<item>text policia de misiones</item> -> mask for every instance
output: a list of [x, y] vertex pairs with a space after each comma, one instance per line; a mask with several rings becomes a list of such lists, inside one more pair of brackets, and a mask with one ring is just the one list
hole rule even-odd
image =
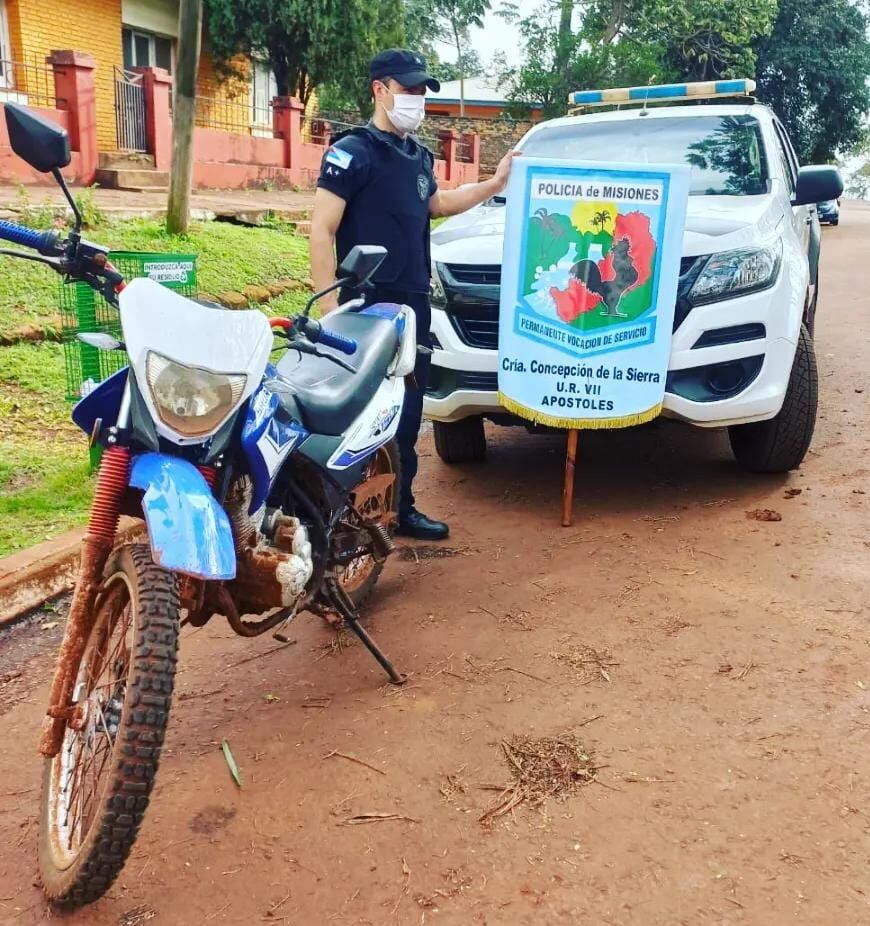
[[536, 198], [543, 199], [596, 200], [647, 203], [654, 205], [660, 204], [662, 200], [662, 188], [660, 184], [643, 184], [621, 185], [605, 184], [601, 185], [568, 181], [551, 181], [539, 180], [535, 185], [534, 191]]

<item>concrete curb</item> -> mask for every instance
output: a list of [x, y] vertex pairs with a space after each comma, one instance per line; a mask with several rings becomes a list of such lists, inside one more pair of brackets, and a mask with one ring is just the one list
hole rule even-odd
[[[0, 628], [7, 626], [32, 609], [38, 607], [53, 596], [72, 589], [78, 571], [80, 543], [85, 529], [77, 529], [49, 541], [0, 559]], [[118, 541], [132, 540], [143, 528], [143, 522], [124, 517], [119, 528]]]

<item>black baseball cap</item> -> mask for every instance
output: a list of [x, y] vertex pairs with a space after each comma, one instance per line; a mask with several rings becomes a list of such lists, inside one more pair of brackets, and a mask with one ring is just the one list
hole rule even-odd
[[440, 90], [440, 82], [426, 72], [426, 63], [424, 57], [416, 52], [403, 49], [387, 49], [376, 55], [370, 63], [370, 76], [372, 80], [381, 80], [391, 77], [406, 87], [415, 87], [424, 84], [431, 90], [436, 92]]

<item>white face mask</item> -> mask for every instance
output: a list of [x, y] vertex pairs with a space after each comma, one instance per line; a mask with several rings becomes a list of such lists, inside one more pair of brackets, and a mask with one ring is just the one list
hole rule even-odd
[[386, 110], [386, 115], [394, 127], [402, 134], [407, 134], [415, 132], [423, 122], [425, 115], [425, 97], [421, 95], [393, 93], [394, 106], [392, 110]]

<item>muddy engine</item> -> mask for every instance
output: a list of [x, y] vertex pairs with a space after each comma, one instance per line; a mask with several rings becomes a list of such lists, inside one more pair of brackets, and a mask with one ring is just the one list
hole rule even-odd
[[231, 520], [237, 553], [237, 577], [226, 586], [240, 614], [259, 614], [275, 608], [292, 608], [299, 602], [314, 571], [311, 546], [306, 527], [299, 519], [287, 515], [277, 509], [260, 509], [249, 516], [252, 486], [248, 479], [240, 479], [233, 485], [227, 498], [226, 508]]

